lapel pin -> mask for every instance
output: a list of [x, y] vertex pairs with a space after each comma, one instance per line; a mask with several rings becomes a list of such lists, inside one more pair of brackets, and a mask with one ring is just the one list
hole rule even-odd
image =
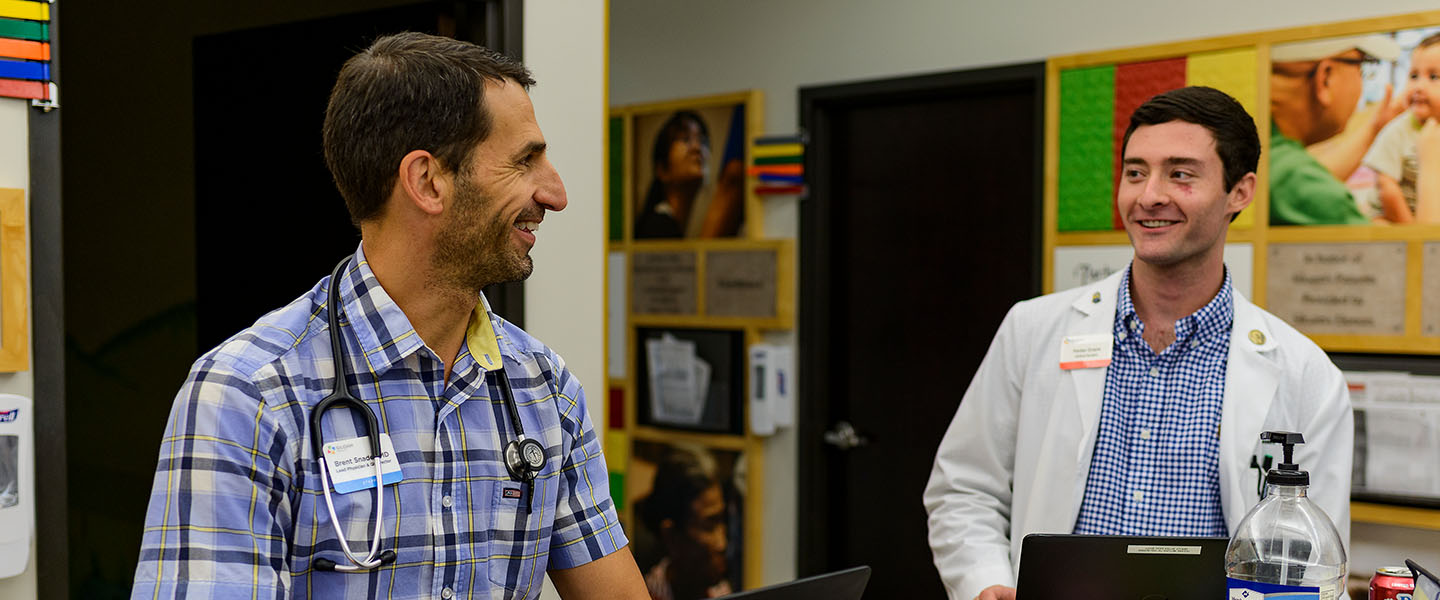
[[1264, 345], [1266, 340], [1265, 335], [1258, 329], [1250, 330], [1248, 337], [1251, 342], [1256, 345]]
[[1101, 296], [1100, 292], [1095, 292], [1093, 296], [1092, 297], [1092, 303], [1093, 303], [1097, 304], [1101, 302]]

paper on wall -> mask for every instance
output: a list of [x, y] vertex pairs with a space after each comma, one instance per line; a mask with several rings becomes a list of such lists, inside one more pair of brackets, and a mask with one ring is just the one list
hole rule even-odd
[[710, 365], [696, 356], [694, 341], [680, 340], [667, 333], [660, 338], [646, 340], [647, 358], [649, 373], [652, 417], [655, 422], [682, 425], [698, 425], [704, 412], [705, 399], [710, 375]]

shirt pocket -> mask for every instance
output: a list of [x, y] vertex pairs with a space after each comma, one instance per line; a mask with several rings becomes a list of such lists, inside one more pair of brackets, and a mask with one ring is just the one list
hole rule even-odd
[[[520, 598], [539, 597], [546, 565], [542, 558], [549, 540], [541, 541], [540, 532], [542, 519], [538, 507], [523, 483], [510, 480], [503, 480], [495, 484], [490, 506], [491, 519], [488, 564], [489, 577], [492, 584], [518, 593]], [[542, 486], [536, 484], [533, 488], [538, 495]]]

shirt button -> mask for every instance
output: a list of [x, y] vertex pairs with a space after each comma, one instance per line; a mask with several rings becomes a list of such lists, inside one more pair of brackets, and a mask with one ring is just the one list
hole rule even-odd
[[1157, 367], [1152, 367], [1149, 372], [1150, 377], [1160, 377], [1160, 369]]
[[452, 589], [448, 587], [444, 587], [441, 592], [441, 597], [446, 600], [448, 600], [454, 596], [454, 593]]
[[1143, 440], [1149, 440], [1151, 437], [1151, 433], [1149, 429], [1142, 429], [1140, 433], [1140, 438]]
[[1143, 491], [1136, 490], [1133, 495], [1134, 500], [1137, 502], [1143, 501]]
[[1124, 331], [1123, 330], [1118, 333], [1117, 337], [1121, 340], [1125, 340], [1126, 339], [1128, 334]]
[[448, 508], [452, 507], [453, 503], [452, 496], [447, 495], [442, 498], [441, 503], [443, 507]]
[[1191, 341], [1190, 344], [1191, 347], [1197, 347], [1201, 344], [1200, 340], [1196, 339]]

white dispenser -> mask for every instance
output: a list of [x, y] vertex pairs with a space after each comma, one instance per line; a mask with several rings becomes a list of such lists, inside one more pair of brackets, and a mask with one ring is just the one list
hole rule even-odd
[[0, 578], [12, 577], [24, 572], [28, 564], [31, 539], [34, 529], [34, 512], [35, 502], [33, 435], [34, 428], [33, 403], [29, 398], [11, 394], [0, 394]]

